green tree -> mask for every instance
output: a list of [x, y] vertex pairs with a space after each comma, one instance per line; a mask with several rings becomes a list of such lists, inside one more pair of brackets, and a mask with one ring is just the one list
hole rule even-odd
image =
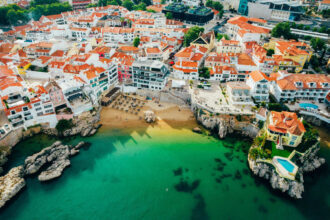
[[286, 39], [290, 39], [292, 37], [290, 23], [286, 22], [280, 22], [282, 23], [278, 23], [272, 30], [271, 33], [272, 37], [281, 38], [279, 37], [284, 37]]
[[56, 130], [61, 134], [66, 130], [72, 128], [73, 126], [72, 120], [60, 119], [62, 120], [59, 120], [56, 126]]
[[205, 5], [207, 6], [205, 7], [212, 7], [213, 5], [213, 1], [211, 0], [207, 0]]
[[124, 0], [123, 5], [123, 7], [127, 8], [129, 11], [133, 10], [134, 3], [130, 0]]
[[192, 42], [199, 37], [199, 34], [204, 32], [204, 28], [197, 26], [193, 26], [195, 27], [191, 27], [184, 36], [184, 46], [188, 47], [190, 44]]
[[140, 10], [145, 11], [146, 9], [146, 4], [142, 2], [137, 5], [134, 5], [133, 9], [136, 10]]
[[166, 0], [161, 0], [161, 4], [165, 4], [166, 2]]
[[205, 67], [201, 67], [203, 68], [199, 68], [198, 73], [199, 73], [199, 77], [204, 77], [202, 78], [209, 79], [210, 77], [210, 72], [209, 68]]
[[227, 40], [230, 40], [229, 36], [227, 34], [223, 34], [217, 33], [216, 38], [220, 41], [223, 37]]
[[141, 38], [137, 37], [133, 40], [133, 45], [134, 47], [138, 47], [140, 43], [140, 39]]
[[322, 10], [321, 13], [322, 17], [326, 19], [329, 18], [330, 18], [330, 9], [326, 9], [328, 10]]
[[90, 3], [92, 4], [88, 4], [87, 7], [88, 8], [97, 7], [97, 6], [96, 2], [95, 4]]
[[316, 51], [320, 51], [324, 49], [326, 45], [326, 42], [323, 40], [319, 38], [314, 38], [310, 40], [311, 44], [311, 45], [315, 52]]
[[107, 0], [99, 0], [98, 2], [98, 6], [106, 6], [107, 4]]
[[267, 54], [267, 56], [271, 56], [276, 52], [272, 49], [268, 49], [267, 52], [266, 56]]
[[152, 5], [152, 1], [150, 0], [141, 0], [141, 2], [146, 4], [146, 6]]
[[165, 16], [166, 16], [167, 19], [173, 19], [173, 14], [171, 12], [167, 12]]

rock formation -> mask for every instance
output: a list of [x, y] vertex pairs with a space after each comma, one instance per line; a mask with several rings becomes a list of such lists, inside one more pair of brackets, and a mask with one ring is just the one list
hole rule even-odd
[[25, 181], [23, 178], [24, 170], [22, 166], [12, 168], [7, 174], [1, 177], [0, 178], [0, 208], [4, 206], [6, 203], [8, 201], [16, 195], [25, 185]]
[[70, 165], [69, 157], [76, 155], [81, 147], [85, 145], [85, 143], [81, 142], [75, 146], [63, 145], [59, 140], [57, 142], [37, 153], [27, 158], [24, 165], [24, 171], [25, 175], [29, 175], [37, 173], [44, 165], [50, 165], [46, 169], [39, 174], [38, 179], [41, 181], [46, 181], [51, 180], [58, 177], [62, 174], [63, 170]]
[[197, 111], [196, 116], [197, 121], [201, 123], [204, 127], [217, 133], [219, 138], [221, 139], [225, 138], [228, 134], [230, 134], [234, 132], [238, 132], [245, 136], [252, 138], [256, 137], [259, 131], [259, 129], [249, 123], [245, 122], [239, 122], [235, 120], [233, 116], [227, 117], [216, 116], [212, 116], [204, 114], [198, 113]]
[[[249, 159], [249, 166], [253, 173], [258, 176], [265, 179], [269, 180], [270, 184], [271, 185], [273, 189], [277, 189], [283, 192], [287, 192], [289, 196], [298, 199], [302, 198], [302, 194], [304, 190], [303, 180], [301, 177], [300, 179], [295, 181], [286, 179], [282, 177], [280, 177], [272, 166], [272, 165], [265, 163], [257, 163], [256, 161]], [[299, 176], [298, 172], [296, 176]]]
[[[271, 185], [273, 189], [278, 189], [283, 192], [286, 192], [289, 196], [297, 199], [301, 199], [304, 191], [304, 181], [303, 176], [304, 172], [309, 172], [313, 171], [318, 168], [325, 163], [325, 159], [317, 157], [317, 152], [320, 150], [319, 143], [317, 143], [312, 146], [301, 156], [299, 158], [296, 162], [299, 167], [297, 174], [296, 172], [295, 180], [291, 180], [280, 177], [278, 173], [276, 172], [274, 167], [270, 164], [263, 162], [257, 162], [249, 156], [248, 158], [249, 166], [253, 173], [258, 176], [265, 179], [269, 180]], [[251, 146], [250, 150], [255, 147], [256, 146]]]
[[145, 111], [144, 114], [144, 118], [147, 123], [151, 123], [155, 122], [156, 118], [154, 112], [152, 111]]

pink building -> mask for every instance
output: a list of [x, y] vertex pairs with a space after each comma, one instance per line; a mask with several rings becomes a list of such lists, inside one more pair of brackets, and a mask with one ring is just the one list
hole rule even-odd
[[66, 107], [66, 100], [64, 97], [62, 90], [54, 80], [47, 82], [47, 84], [45, 86], [46, 91], [49, 93], [50, 99], [53, 104], [55, 109], [60, 109]]

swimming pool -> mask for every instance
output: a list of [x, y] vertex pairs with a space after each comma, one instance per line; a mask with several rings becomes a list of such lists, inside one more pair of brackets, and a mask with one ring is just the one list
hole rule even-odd
[[286, 160], [278, 158], [277, 157], [277, 161], [289, 172], [292, 173], [294, 169], [293, 163], [292, 165], [288, 160]]
[[301, 103], [298, 105], [302, 108], [308, 109], [306, 108], [318, 109], [318, 106], [314, 104], [310, 103]]

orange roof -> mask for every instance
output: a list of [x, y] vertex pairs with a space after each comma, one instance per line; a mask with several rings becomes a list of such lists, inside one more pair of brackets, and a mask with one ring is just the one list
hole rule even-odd
[[254, 80], [252, 81], [258, 82], [265, 79], [265, 80], [269, 81], [268, 75], [267, 77], [266, 74], [258, 70], [257, 71], [253, 71], [250, 73], [250, 77]]
[[255, 66], [257, 65], [253, 62], [252, 58], [247, 54], [243, 53], [239, 55], [238, 58], [238, 64], [241, 65], [246, 65]]
[[122, 46], [118, 49], [124, 52], [138, 52], [139, 50], [139, 48], [138, 47], [130, 46]]
[[153, 53], [158, 53], [156, 54], [161, 53], [160, 49], [156, 47], [157, 48], [147, 48], [146, 51], [148, 54]]
[[237, 74], [237, 70], [233, 67], [227, 66], [216, 66], [212, 67], [212, 68], [210, 72], [211, 75], [218, 74], [223, 74], [224, 71], [229, 72], [231, 74]]
[[[327, 76], [323, 74], [292, 74], [288, 76], [287, 76], [282, 79], [276, 81], [277, 85], [283, 90], [296, 90], [300, 88], [305, 89], [329, 89], [322, 86], [323, 83], [326, 83], [330, 84], [330, 76]], [[298, 82], [302, 83], [302, 87], [297, 87], [296, 83]], [[310, 87], [309, 83], [314, 83], [315, 85], [314, 87]]]
[[301, 120], [299, 120], [295, 112], [288, 112], [284, 111], [280, 112], [271, 111], [272, 120], [271, 120], [269, 125], [268, 128], [276, 132], [284, 133], [288, 133], [296, 135], [300, 135], [304, 132], [306, 131], [303, 124]]
[[54, 52], [51, 56], [59, 57], [63, 57], [64, 53], [64, 51], [60, 50], [58, 50]]

